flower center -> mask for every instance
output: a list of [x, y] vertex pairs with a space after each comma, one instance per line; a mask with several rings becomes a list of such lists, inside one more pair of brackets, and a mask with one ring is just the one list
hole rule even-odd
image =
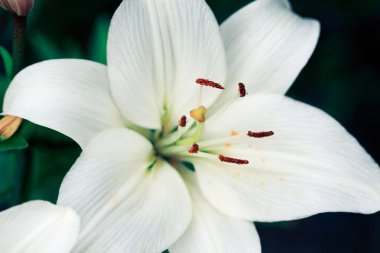
[[187, 153], [194, 154], [198, 153], [199, 147], [197, 143], [202, 137], [205, 129], [206, 113], [207, 109], [203, 106], [200, 107], [191, 111], [190, 114], [191, 118], [189, 119], [184, 115], [180, 118], [177, 129], [163, 137], [163, 138], [157, 141], [155, 145], [157, 153], [165, 157], [170, 157], [178, 155], [182, 155]]
[[[232, 131], [229, 136], [212, 140], [203, 140], [202, 138], [205, 130], [207, 119], [207, 108], [202, 105], [190, 111], [189, 116], [183, 115], [178, 121], [178, 126], [171, 131], [167, 129], [162, 130], [160, 134], [155, 135], [151, 140], [155, 148], [156, 156], [160, 157], [167, 160], [172, 163], [181, 162], [187, 162], [196, 157], [200, 157], [209, 159], [213, 159], [220, 162], [241, 165], [245, 165], [249, 164], [249, 161], [245, 159], [227, 156], [226, 154], [221, 154], [217, 152], [218, 148], [214, 147], [227, 147], [231, 145], [231, 143], [237, 142], [243, 138], [262, 138], [271, 136], [275, 133], [272, 131], [265, 131], [259, 132], [249, 131], [243, 135], [239, 135], [236, 131]], [[224, 90], [225, 88], [218, 83], [203, 78], [199, 78], [195, 82], [202, 86]], [[245, 97], [247, 94], [244, 83], [238, 83], [238, 97]], [[156, 161], [155, 159], [152, 164], [152, 168]]]

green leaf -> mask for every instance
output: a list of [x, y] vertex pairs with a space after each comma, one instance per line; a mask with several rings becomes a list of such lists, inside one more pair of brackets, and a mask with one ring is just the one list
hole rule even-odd
[[[4, 95], [7, 89], [9, 82], [5, 76], [1, 75], [0, 76], [0, 107], [3, 103]], [[1, 111], [1, 106], [0, 109]]]
[[30, 35], [30, 41], [33, 51], [36, 56], [38, 60], [42, 61], [43, 60], [55, 59], [64, 58], [84, 58], [84, 53], [80, 46], [79, 42], [70, 37], [65, 38], [60, 44], [60, 47], [54, 44], [53, 40], [46, 36], [42, 33], [38, 32], [34, 32], [34, 33]]
[[8, 80], [10, 82], [12, 78], [13, 68], [13, 61], [12, 57], [8, 51], [3, 47], [0, 47], [0, 54], [3, 60], [6, 74], [6, 77]]
[[0, 187], [0, 198], [4, 198], [6, 197], [13, 191], [17, 188], [15, 184], [11, 185], [5, 185], [4, 187], [4, 185]]
[[29, 168], [30, 172], [30, 177], [28, 177], [29, 183], [27, 200], [41, 199], [55, 203], [57, 199], [60, 186], [64, 177], [80, 154], [81, 150], [77, 145], [62, 145], [56, 146], [47, 144], [45, 145], [34, 145], [30, 148], [31, 156], [31, 163]]
[[91, 36], [89, 48], [89, 60], [92, 60], [101, 63], [106, 64], [106, 50], [108, 31], [110, 23], [110, 17], [104, 15], [100, 15], [97, 19], [92, 33]]
[[0, 211], [2, 207], [13, 206], [18, 202], [19, 196], [19, 183], [20, 173], [24, 164], [24, 152], [20, 151], [12, 151], [8, 152], [1, 152], [0, 155]]
[[0, 152], [8, 151], [13, 150], [23, 149], [28, 147], [28, 144], [24, 138], [19, 134], [15, 134], [15, 135], [10, 138], [10, 139], [3, 141], [2, 142], [0, 138]]
[[41, 33], [37, 32], [34, 32], [34, 33], [30, 35], [30, 42], [34, 52], [37, 56], [39, 59], [43, 60], [61, 58], [62, 54], [60, 49], [50, 40]]

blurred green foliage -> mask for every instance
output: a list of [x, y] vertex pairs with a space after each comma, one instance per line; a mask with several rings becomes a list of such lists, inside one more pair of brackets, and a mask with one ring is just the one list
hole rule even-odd
[[[9, 83], [11, 80], [13, 72], [13, 60], [11, 55], [4, 47], [0, 47], [0, 55], [3, 61], [3, 66], [4, 64], [6, 82]], [[6, 84], [4, 83], [2, 83], [5, 88]]]
[[0, 156], [0, 162], [1, 166], [0, 175], [0, 207], [4, 206], [2, 207], [13, 205], [17, 203], [19, 198], [19, 183], [18, 183], [20, 176], [20, 172], [22, 169], [23, 163], [22, 158], [21, 151], [14, 151], [12, 152], [2, 152]]
[[0, 142], [0, 152], [10, 151], [12, 150], [23, 149], [28, 147], [28, 144], [24, 138], [18, 133], [17, 133], [11, 138], [7, 140], [3, 141]]

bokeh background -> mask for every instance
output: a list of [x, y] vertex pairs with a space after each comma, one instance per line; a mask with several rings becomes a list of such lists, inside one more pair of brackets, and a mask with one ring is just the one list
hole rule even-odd
[[[321, 38], [313, 56], [288, 93], [289, 96], [323, 109], [344, 125], [359, 141], [376, 160], [380, 162], [380, 60], [380, 2], [376, 0], [291, 0], [294, 11], [301, 15], [318, 19], [322, 26]], [[83, 58], [106, 63], [105, 47], [108, 27], [112, 14], [122, 0], [70, 0], [60, 1], [36, 0], [35, 7], [28, 20], [27, 64], [54, 58]], [[79, 147], [68, 138], [56, 132], [25, 122], [20, 133], [28, 140], [29, 148], [25, 149], [0, 152], [0, 210], [30, 199], [44, 199], [55, 202], [59, 185], [63, 177], [80, 153]], [[315, 252], [380, 253], [380, 213], [372, 215], [348, 214], [337, 214], [327, 213], [292, 222], [265, 224], [257, 224], [261, 239], [264, 253], [281, 252]], [[235, 11], [251, 1], [249, 0], [207, 0], [220, 23]], [[11, 17], [4, 11], [0, 9], [0, 45], [11, 50]], [[4, 75], [4, 66], [0, 62], [0, 104], [8, 82]], [[25, 182], [25, 187], [21, 187], [21, 182]]]

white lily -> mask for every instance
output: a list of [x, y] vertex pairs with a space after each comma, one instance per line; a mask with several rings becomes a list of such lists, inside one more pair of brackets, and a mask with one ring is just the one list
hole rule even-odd
[[79, 231], [79, 217], [71, 208], [67, 207], [57, 206], [45, 201], [30, 201], [6, 210], [0, 213], [0, 252], [15, 253], [69, 253], [76, 241]]
[[[319, 32], [318, 21], [302, 18], [291, 12], [288, 2], [283, 0], [257, 0], [236, 13], [219, 27], [212, 13], [203, 0], [125, 0], [117, 10], [111, 23], [108, 41], [108, 66], [82, 60], [56, 60], [43, 62], [29, 67], [17, 75], [6, 94], [4, 108], [5, 114], [18, 116], [61, 132], [74, 139], [83, 149], [83, 153], [66, 177], [60, 190], [59, 203], [72, 206], [81, 216], [82, 229], [74, 252], [160, 252], [168, 248], [172, 252], [260, 252], [260, 243], [252, 221], [275, 221], [296, 219], [322, 212], [333, 212], [337, 211], [371, 213], [380, 210], [380, 171], [378, 166], [358, 143], [334, 119], [317, 109], [283, 96], [307, 61], [315, 47]], [[194, 82], [217, 87], [215, 83], [197, 78], [206, 78], [226, 85], [225, 90], [203, 87]], [[246, 83], [247, 96], [241, 83], [238, 95], [237, 82]]]

